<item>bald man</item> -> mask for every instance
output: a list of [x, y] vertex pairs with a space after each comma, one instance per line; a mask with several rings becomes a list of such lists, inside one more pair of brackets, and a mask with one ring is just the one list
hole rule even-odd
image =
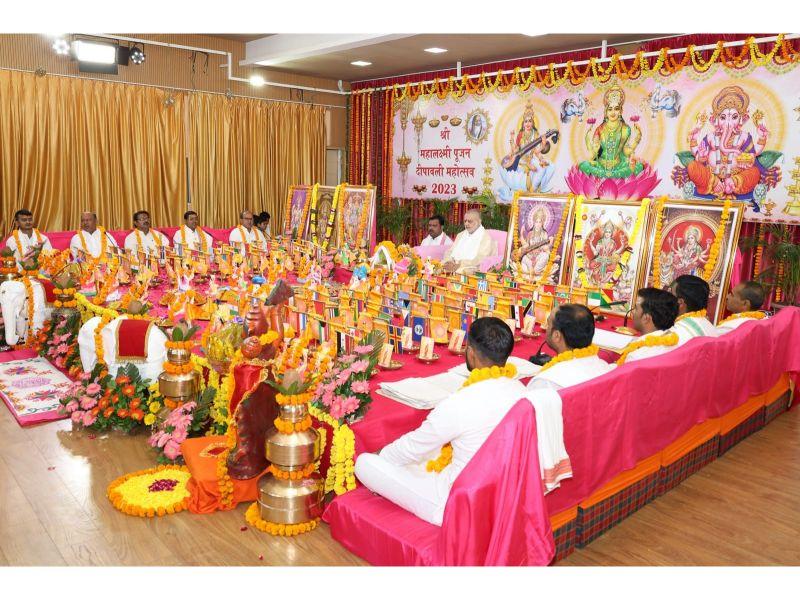
[[106, 232], [104, 228], [98, 226], [96, 213], [91, 212], [83, 212], [80, 218], [80, 228], [72, 238], [69, 246], [73, 260], [77, 260], [79, 257], [97, 259], [103, 253], [104, 239], [106, 249], [111, 248], [116, 248], [117, 244], [112, 236]]
[[446, 249], [443, 260], [443, 267], [448, 272], [452, 272], [470, 274], [476, 271], [483, 259], [497, 255], [498, 251], [497, 243], [485, 229], [482, 225], [480, 211], [474, 209], [467, 211], [463, 219], [465, 230], [458, 234], [453, 244]]
[[232, 246], [247, 249], [247, 244], [262, 249], [266, 249], [267, 243], [267, 239], [264, 233], [254, 226], [254, 220], [253, 213], [248, 210], [243, 210], [240, 214], [240, 224], [231, 231], [229, 237], [229, 241]]

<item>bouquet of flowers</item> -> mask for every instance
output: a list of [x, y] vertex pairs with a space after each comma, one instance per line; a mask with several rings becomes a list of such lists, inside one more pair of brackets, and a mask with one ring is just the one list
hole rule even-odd
[[210, 412], [217, 389], [208, 386], [200, 395], [198, 400], [179, 405], [172, 410], [162, 408], [158, 401], [151, 401], [148, 407], [148, 413], [143, 420], [146, 425], [152, 425], [153, 432], [147, 442], [158, 451], [157, 461], [161, 464], [171, 464], [182, 460], [182, 454], [180, 448], [181, 443], [189, 437], [196, 437], [203, 434], [210, 424]]
[[155, 392], [149, 388], [149, 380], [143, 380], [135, 366], [131, 364], [125, 365], [119, 369], [116, 377], [112, 377], [106, 369], [106, 365], [97, 364], [91, 373], [83, 373], [75, 383], [60, 399], [60, 413], [71, 417], [73, 423], [99, 431], [104, 431], [113, 427], [129, 433], [146, 419], [146, 410], [152, 411], [150, 404], [152, 398], [160, 406], [160, 400], [155, 397]]
[[375, 336], [373, 332], [363, 340], [361, 345], [355, 347], [352, 354], [344, 355], [338, 358], [332, 368], [326, 373], [311, 402], [313, 406], [329, 414], [341, 424], [354, 422], [365, 415], [371, 401], [369, 379], [375, 374], [379, 350], [375, 341]]
[[69, 375], [74, 378], [78, 377], [82, 369], [77, 337], [81, 324], [80, 314], [76, 313], [69, 316], [58, 314], [50, 321], [46, 321], [38, 336], [38, 354], [46, 359], [57, 368], [68, 371]]

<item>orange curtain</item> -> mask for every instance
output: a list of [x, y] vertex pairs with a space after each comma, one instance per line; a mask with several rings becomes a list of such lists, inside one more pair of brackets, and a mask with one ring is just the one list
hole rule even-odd
[[297, 104], [268, 102], [244, 98], [230, 98], [207, 94], [192, 94], [189, 103], [189, 137], [190, 173], [192, 208], [198, 212], [202, 222], [217, 228], [230, 227], [237, 223], [240, 210], [267, 211], [271, 214], [271, 231], [281, 231], [288, 189], [291, 184], [312, 184], [324, 181], [325, 165], [325, 112], [323, 107]]
[[79, 214], [85, 210], [97, 212], [100, 223], [111, 229], [131, 228], [133, 212], [139, 209], [150, 210], [155, 226], [167, 226], [180, 223], [186, 200], [184, 104], [187, 100], [184, 94], [137, 86], [54, 76], [38, 77], [30, 73], [0, 70], [0, 232], [11, 231], [14, 212], [22, 207], [33, 211], [37, 226], [44, 231], [70, 230], [79, 227]]

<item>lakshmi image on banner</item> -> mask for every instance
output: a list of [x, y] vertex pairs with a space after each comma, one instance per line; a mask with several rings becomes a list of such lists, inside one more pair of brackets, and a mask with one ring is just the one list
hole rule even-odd
[[620, 86], [614, 85], [606, 91], [603, 97], [604, 112], [603, 121], [594, 129], [595, 118], [585, 120], [589, 127], [584, 135], [584, 142], [589, 153], [589, 158], [572, 167], [566, 177], [567, 186], [574, 194], [581, 194], [588, 198], [598, 198], [616, 200], [640, 199], [645, 197], [656, 187], [660, 180], [650, 166], [636, 158], [635, 151], [642, 137], [638, 115], [631, 115], [632, 126], [627, 123], [623, 115], [625, 102], [625, 92]]
[[309, 200], [309, 189], [305, 187], [293, 189], [291, 199], [289, 221], [285, 235], [295, 238], [300, 238], [304, 237], [306, 223], [302, 222], [306, 204]]
[[[513, 258], [519, 262], [520, 271], [532, 279], [539, 279], [547, 266], [553, 245], [565, 211], [570, 210], [567, 202], [547, 199], [522, 197], [518, 199], [519, 205], [519, 223], [514, 224], [518, 229], [519, 248]], [[541, 283], [550, 284], [559, 283], [563, 251], [563, 241], [568, 236], [563, 233], [551, 269]]]
[[514, 130], [510, 132], [508, 152], [501, 161], [500, 175], [506, 186], [499, 189], [499, 194], [501, 199], [507, 202], [511, 200], [516, 190], [529, 193], [550, 191], [555, 168], [545, 156], [549, 152], [551, 145], [558, 142], [559, 132], [552, 128], [540, 137], [538, 120], [532, 104], [528, 102]]
[[[736, 84], [722, 88], [713, 99], [710, 118], [703, 112], [697, 115], [695, 125], [689, 132], [687, 140], [690, 150], [677, 152], [676, 156], [680, 164], [672, 170], [672, 181], [683, 190], [684, 198], [727, 198], [750, 201], [753, 212], [760, 212], [768, 190], [774, 188], [781, 179], [780, 168], [773, 165], [783, 156], [781, 152], [765, 150], [770, 133], [762, 121], [765, 115], [757, 109], [752, 116], [756, 137], [745, 131], [745, 126], [751, 118], [749, 113], [750, 97], [744, 89]], [[700, 138], [707, 121], [713, 130]]]

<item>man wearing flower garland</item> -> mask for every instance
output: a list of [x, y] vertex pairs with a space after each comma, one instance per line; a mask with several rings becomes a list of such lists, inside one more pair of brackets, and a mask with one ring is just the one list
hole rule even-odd
[[446, 272], [452, 272], [470, 274], [476, 271], [483, 259], [497, 255], [498, 251], [497, 243], [485, 229], [482, 225], [480, 211], [476, 209], [471, 209], [464, 215], [464, 222], [465, 230], [458, 234], [453, 244], [446, 249], [443, 259], [443, 266]]
[[700, 277], [693, 275], [681, 275], [674, 280], [670, 287], [670, 291], [677, 297], [679, 309], [675, 324], [670, 330], [678, 335], [678, 346], [683, 345], [691, 339], [704, 336], [713, 337], [719, 334], [716, 329], [706, 316], [708, 300], [710, 293], [709, 284]]
[[242, 249], [245, 254], [250, 246], [252, 246], [263, 250], [266, 249], [267, 239], [262, 231], [258, 228], [254, 226], [254, 220], [253, 213], [248, 210], [243, 210], [240, 214], [240, 224], [232, 229], [229, 235], [229, 243], [233, 246]]
[[633, 326], [642, 336], [628, 345], [623, 351], [618, 363], [624, 363], [660, 355], [665, 353], [676, 347], [678, 339], [676, 334], [669, 331], [673, 326], [678, 315], [678, 302], [676, 297], [668, 291], [651, 287], [638, 290], [636, 300], [631, 314]]
[[[365, 486], [424, 520], [436, 525], [441, 525], [445, 507], [452, 485], [460, 473], [515, 403], [526, 395], [525, 387], [513, 378], [517, 370], [511, 365], [505, 365], [514, 345], [513, 333], [502, 320], [491, 316], [475, 320], [469, 330], [465, 358], [470, 375], [461, 389], [442, 401], [432, 410], [419, 428], [402, 436], [382, 449], [378, 454], [361, 454], [356, 461], [355, 474]], [[451, 446], [452, 455], [448, 464], [427, 471], [424, 462], [436, 457], [447, 443]], [[446, 462], [441, 457], [434, 462]]]
[[184, 251], [201, 251], [208, 254], [213, 245], [213, 238], [198, 225], [199, 219], [198, 214], [191, 210], [184, 213], [184, 225], [176, 231], [173, 237], [173, 243], [176, 249], [180, 245]]
[[151, 228], [151, 218], [149, 212], [141, 210], [133, 214], [134, 229], [126, 238], [124, 242], [124, 248], [132, 253], [139, 258], [139, 253], [151, 255], [158, 255], [162, 247], [169, 247], [170, 244], [168, 238], [163, 234]]
[[553, 389], [558, 390], [579, 384], [609, 372], [615, 367], [598, 357], [599, 348], [592, 344], [595, 330], [594, 316], [586, 306], [575, 304], [564, 304], [552, 310], [548, 317], [546, 332], [547, 344], [558, 354], [539, 371], [530, 381], [527, 386], [529, 390]]
[[103, 248], [118, 248], [117, 244], [113, 237], [102, 227], [98, 227], [97, 218], [96, 214], [92, 212], [83, 212], [80, 217], [80, 229], [72, 238], [70, 242], [70, 251], [74, 261], [81, 257], [85, 260], [105, 260]]
[[6, 243], [7, 247], [13, 250], [19, 266], [26, 259], [33, 255], [37, 250], [51, 250], [52, 246], [48, 238], [34, 227], [34, 222], [33, 213], [26, 209], [19, 209], [14, 216], [14, 221], [16, 226]]
[[440, 215], [434, 215], [428, 219], [428, 236], [421, 241], [421, 246], [449, 246], [453, 244], [453, 240], [444, 232], [443, 227], [445, 223], [445, 219]]
[[728, 294], [726, 306], [727, 310], [732, 313], [729, 317], [722, 321], [717, 328], [718, 334], [721, 335], [734, 330], [747, 321], [762, 319], [766, 317], [765, 313], [760, 311], [765, 299], [765, 292], [763, 286], [755, 281], [746, 281], [739, 284]]

